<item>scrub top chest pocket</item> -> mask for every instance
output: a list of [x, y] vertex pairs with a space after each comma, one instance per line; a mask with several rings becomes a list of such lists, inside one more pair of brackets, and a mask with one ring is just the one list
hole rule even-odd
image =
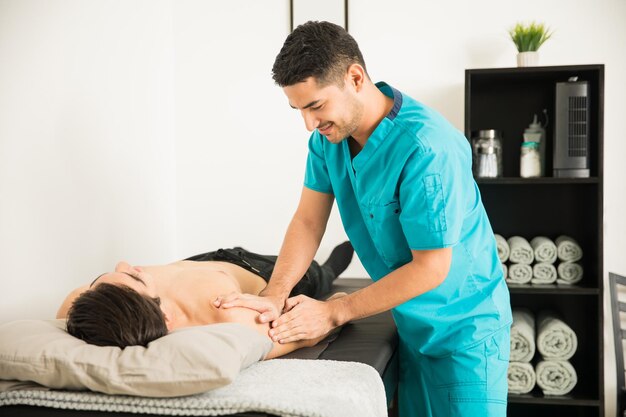
[[411, 254], [400, 222], [400, 218], [402, 210], [399, 201], [394, 200], [384, 203], [367, 205], [365, 208], [366, 216], [366, 220], [374, 245], [388, 267], [395, 268], [400, 266], [411, 260]]

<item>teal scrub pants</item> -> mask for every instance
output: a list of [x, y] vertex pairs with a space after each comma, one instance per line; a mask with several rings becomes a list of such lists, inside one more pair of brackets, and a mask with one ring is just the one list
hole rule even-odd
[[400, 353], [399, 416], [404, 417], [438, 417], [442, 416], [491, 417], [506, 417], [508, 383], [507, 374], [510, 346], [510, 328], [507, 326], [481, 342], [443, 357], [433, 357], [420, 354], [417, 350], [401, 340]]

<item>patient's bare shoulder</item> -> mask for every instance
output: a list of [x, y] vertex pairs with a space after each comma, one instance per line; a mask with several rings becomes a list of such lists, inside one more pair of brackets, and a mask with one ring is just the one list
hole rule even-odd
[[69, 293], [63, 302], [58, 311], [56, 317], [58, 319], [62, 319], [67, 317], [67, 314], [74, 300], [81, 294], [89, 289], [89, 285], [85, 285], [75, 289]]
[[[270, 328], [269, 323], [260, 323], [258, 320], [259, 314], [257, 311], [242, 307], [233, 307], [231, 308], [219, 308], [217, 322], [223, 323], [226, 322], [243, 324], [251, 327], [264, 336], [270, 338], [268, 333]], [[323, 337], [312, 340], [305, 340], [282, 344], [274, 342], [271, 350], [268, 354], [265, 359], [271, 359], [282, 356], [300, 348], [313, 346], [323, 339]]]

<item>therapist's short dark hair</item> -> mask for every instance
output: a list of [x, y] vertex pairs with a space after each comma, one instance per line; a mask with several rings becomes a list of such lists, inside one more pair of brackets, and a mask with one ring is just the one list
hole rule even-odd
[[366, 70], [364, 59], [356, 41], [347, 31], [340, 26], [327, 22], [309, 21], [297, 27], [287, 38], [275, 60], [272, 70], [273, 80], [281, 87], [290, 86], [303, 81], [310, 77], [314, 77], [320, 85], [327, 85], [333, 83], [343, 86], [342, 80], [351, 64], [359, 64]]
[[150, 342], [169, 333], [165, 319], [159, 305], [161, 301], [157, 298], [152, 298], [145, 296], [126, 286], [102, 283], [84, 292], [76, 298], [69, 310], [66, 326], [68, 333], [90, 344], [101, 346], [116, 346], [121, 348], [138, 345], [145, 346]]

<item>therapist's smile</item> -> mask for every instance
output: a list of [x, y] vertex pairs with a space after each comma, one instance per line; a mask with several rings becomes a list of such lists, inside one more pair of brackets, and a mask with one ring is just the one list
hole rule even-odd
[[323, 125], [322, 125], [317, 128], [320, 134], [325, 135], [331, 134], [330, 133], [334, 124], [331, 122], [330, 122]]

